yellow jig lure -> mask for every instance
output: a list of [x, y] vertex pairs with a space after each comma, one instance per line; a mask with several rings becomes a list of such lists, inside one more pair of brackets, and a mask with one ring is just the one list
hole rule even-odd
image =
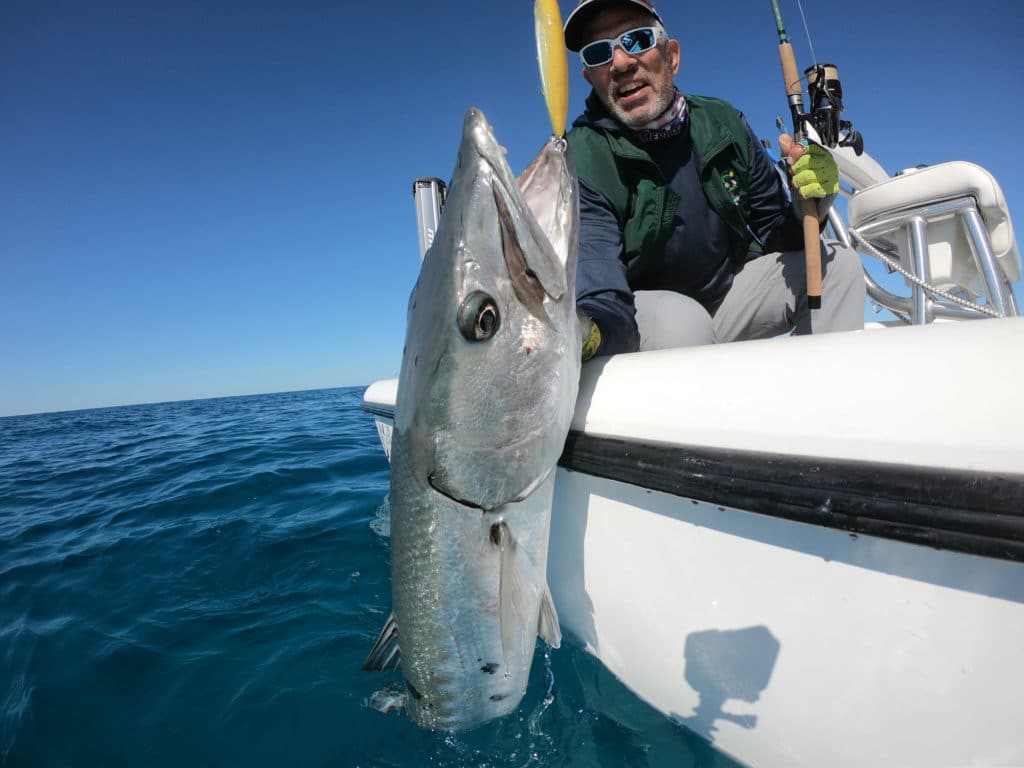
[[566, 126], [568, 107], [568, 64], [561, 16], [557, 0], [535, 0], [535, 32], [542, 89], [545, 99], [554, 135], [559, 137], [564, 135]]

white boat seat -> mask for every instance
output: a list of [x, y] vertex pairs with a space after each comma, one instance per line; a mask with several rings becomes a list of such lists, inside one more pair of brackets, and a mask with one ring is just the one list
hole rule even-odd
[[[1016, 316], [1017, 310], [1011, 284], [1021, 277], [1021, 262], [1005, 197], [994, 177], [983, 168], [967, 162], [957, 161], [905, 172], [899, 176], [878, 181], [853, 194], [846, 208], [852, 234], [896, 250], [908, 274], [916, 276], [923, 284], [907, 280], [911, 287], [910, 316], [913, 324], [926, 324], [937, 317], [972, 318], [994, 313], [998, 316]], [[906, 299], [883, 295], [882, 304], [893, 309], [897, 300], [905, 306]], [[922, 285], [930, 285], [949, 295], [944, 297], [927, 291]], [[987, 307], [972, 306], [983, 298]]]
[[850, 225], [856, 229], [863, 227], [878, 235], [902, 230], [902, 236], [887, 238], [896, 245], [906, 266], [914, 268], [905, 224], [915, 216], [925, 219], [927, 226], [929, 280], [938, 287], [967, 289], [980, 296], [987, 289], [972, 254], [972, 245], [968, 229], [960, 219], [967, 213], [942, 204], [972, 200], [982, 220], [992, 253], [1008, 283], [1020, 280], [1021, 262], [1005, 197], [995, 178], [983, 168], [968, 162], [955, 161], [911, 171], [877, 183], [854, 194], [848, 203], [847, 214]]

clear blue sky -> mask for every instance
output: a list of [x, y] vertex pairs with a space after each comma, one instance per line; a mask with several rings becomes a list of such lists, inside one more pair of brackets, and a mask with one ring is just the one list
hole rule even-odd
[[[411, 183], [416, 176], [451, 175], [464, 112], [471, 104], [485, 110], [518, 173], [550, 133], [535, 61], [532, 0], [491, 3], [211, 2], [112, 0], [101, 3], [6, 0], [0, 26], [0, 415], [224, 395], [363, 384], [398, 373], [407, 299], [419, 266]], [[857, 4], [804, 0], [817, 58], [840, 65], [848, 116], [865, 136], [867, 148], [890, 172], [916, 164], [965, 159], [984, 165], [1000, 180], [1019, 227], [1024, 226], [1024, 177], [1021, 156], [1022, 6], [1006, 1], [866, 0]], [[662, 0], [658, 8], [682, 46], [681, 89], [728, 98], [743, 109], [759, 135], [775, 140], [774, 116], [786, 114], [769, 0], [699, 3]], [[801, 66], [812, 63], [797, 5], [783, 0], [783, 11]], [[587, 92], [573, 57], [570, 118], [579, 112]]]

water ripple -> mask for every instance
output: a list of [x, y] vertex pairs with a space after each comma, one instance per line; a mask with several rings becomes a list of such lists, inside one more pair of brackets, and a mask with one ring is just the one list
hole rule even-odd
[[654, 738], [671, 766], [721, 764], [675, 759], [694, 752], [683, 732], [626, 694], [628, 716], [595, 714], [595, 705], [618, 688], [589, 657], [569, 647], [535, 662], [530, 691], [519, 712], [482, 731], [456, 737], [419, 731], [403, 714], [382, 715], [365, 704], [377, 689], [401, 686], [400, 673], [370, 675], [358, 669], [390, 609], [387, 526], [388, 468], [371, 418], [359, 410], [362, 389], [342, 389], [0, 418], [0, 764], [14, 766], [381, 766], [394, 765], [477, 766], [579, 765], [648, 765]]

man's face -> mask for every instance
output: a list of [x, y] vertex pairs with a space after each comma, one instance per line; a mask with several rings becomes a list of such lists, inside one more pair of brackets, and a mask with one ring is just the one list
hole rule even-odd
[[[660, 42], [652, 49], [639, 54], [628, 54], [620, 47], [614, 47], [612, 62], [595, 68], [584, 67], [583, 77], [594, 89], [599, 99], [614, 117], [631, 128], [639, 128], [660, 115], [671, 104], [675, 94], [674, 76], [678, 70], [680, 58], [679, 43], [675, 39]], [[616, 38], [625, 31], [654, 24], [652, 17], [634, 6], [612, 7], [601, 13], [586, 26], [584, 36], [584, 44], [600, 39]]]

